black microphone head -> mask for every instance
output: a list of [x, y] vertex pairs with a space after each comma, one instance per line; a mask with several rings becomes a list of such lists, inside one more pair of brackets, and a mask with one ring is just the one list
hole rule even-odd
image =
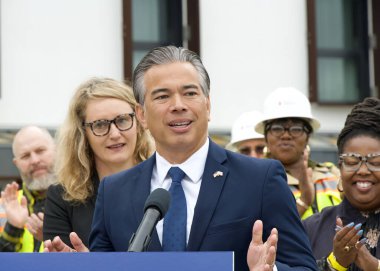
[[149, 195], [145, 203], [144, 208], [144, 212], [149, 208], [153, 208], [157, 209], [160, 213], [161, 215], [160, 219], [162, 219], [166, 214], [169, 208], [171, 199], [170, 194], [168, 191], [162, 188], [157, 188]]

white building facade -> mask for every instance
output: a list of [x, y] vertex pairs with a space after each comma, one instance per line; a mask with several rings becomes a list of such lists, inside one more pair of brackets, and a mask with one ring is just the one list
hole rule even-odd
[[[0, 3], [1, 15], [1, 62], [0, 131], [16, 130], [24, 125], [35, 124], [54, 130], [62, 123], [67, 112], [69, 101], [76, 87], [82, 82], [93, 76], [106, 76], [121, 80], [125, 79], [125, 5], [135, 5], [131, 8], [133, 14], [139, 8], [140, 15], [132, 14], [135, 23], [132, 28], [136, 35], [146, 22], [153, 21], [161, 17], [153, 11], [162, 4], [158, 0], [4, 0]], [[283, 86], [294, 86], [309, 96], [309, 77], [307, 0], [198, 0], [199, 14], [199, 51], [211, 79], [211, 98], [212, 102], [210, 128], [211, 133], [228, 133], [234, 120], [244, 111], [261, 110], [265, 97], [275, 88]], [[313, 113], [322, 124], [319, 132], [336, 134], [343, 126], [345, 118], [353, 105], [329, 105], [312, 102]], [[185, 12], [193, 0], [182, 0], [183, 25], [189, 20]], [[376, 90], [374, 80], [370, 80], [372, 91]], [[368, 10], [371, 11], [372, 1], [368, 0]], [[373, 66], [370, 73], [375, 73]]]

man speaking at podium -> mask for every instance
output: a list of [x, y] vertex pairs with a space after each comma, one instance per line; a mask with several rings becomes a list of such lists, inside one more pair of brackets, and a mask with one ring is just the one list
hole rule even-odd
[[229, 152], [217, 145], [208, 138], [208, 122], [210, 118], [210, 82], [208, 74], [198, 55], [186, 49], [168, 46], [154, 49], [146, 55], [135, 69], [133, 77], [133, 88], [135, 97], [139, 104], [136, 110], [136, 116], [146, 129], [149, 129], [155, 140], [157, 152], [150, 158], [132, 169], [105, 178], [100, 184], [90, 237], [90, 251], [127, 251], [131, 236], [136, 231], [143, 216], [144, 203], [149, 194], [158, 187], [171, 191], [171, 205], [164, 219], [159, 222], [154, 230], [148, 251], [235, 251], [235, 270], [317, 270], [311, 251], [309, 243], [299, 218], [294, 199], [287, 185], [285, 171], [278, 161], [267, 159], [260, 160]]

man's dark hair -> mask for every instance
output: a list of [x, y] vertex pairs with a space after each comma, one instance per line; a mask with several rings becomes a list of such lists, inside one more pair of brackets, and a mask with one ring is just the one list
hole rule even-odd
[[210, 90], [210, 81], [209, 76], [199, 56], [195, 53], [187, 49], [181, 47], [169, 46], [155, 48], [148, 53], [140, 62], [134, 70], [132, 82], [133, 82], [133, 89], [134, 95], [138, 103], [142, 105], [144, 104], [144, 98], [146, 90], [144, 83], [144, 78], [145, 74], [148, 70], [154, 66], [168, 64], [178, 62], [189, 63], [194, 66], [198, 73], [200, 78], [199, 79], [200, 85], [205, 96], [208, 97]]

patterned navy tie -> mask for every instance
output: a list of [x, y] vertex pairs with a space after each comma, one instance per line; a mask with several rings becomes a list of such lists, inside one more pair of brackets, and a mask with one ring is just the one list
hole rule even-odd
[[163, 251], [186, 251], [186, 235], [187, 213], [187, 208], [185, 195], [182, 187], [181, 182], [185, 175], [185, 173], [178, 167], [171, 167], [168, 173], [172, 179], [172, 183], [170, 187], [169, 191], [171, 195], [171, 202], [170, 207], [164, 219], [163, 226]]

